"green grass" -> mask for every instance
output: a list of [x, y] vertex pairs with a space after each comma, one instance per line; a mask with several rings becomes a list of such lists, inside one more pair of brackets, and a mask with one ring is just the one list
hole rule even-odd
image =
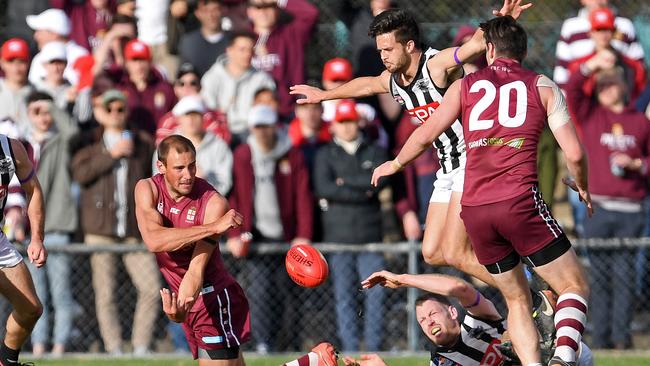
[[[102, 366], [196, 366], [197, 362], [187, 359], [116, 359], [102, 360], [90, 358], [66, 358], [68, 359], [48, 360], [33, 360], [37, 366], [58, 366], [79, 365]], [[625, 366], [650, 365], [650, 355], [646, 356], [618, 354], [598, 354], [594, 363], [598, 366]], [[385, 359], [388, 365], [393, 366], [428, 366], [429, 362], [426, 356], [420, 357], [393, 357], [387, 356]], [[277, 366], [287, 361], [291, 360], [291, 356], [276, 356], [263, 358], [251, 356], [246, 358], [247, 366]], [[24, 359], [23, 362], [31, 360]]]

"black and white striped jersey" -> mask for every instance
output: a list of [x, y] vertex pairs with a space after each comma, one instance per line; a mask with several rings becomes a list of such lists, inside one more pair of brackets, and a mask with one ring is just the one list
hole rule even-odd
[[431, 352], [431, 366], [499, 366], [503, 364], [504, 358], [501, 353], [496, 347], [500, 340], [505, 330], [505, 320], [493, 321], [484, 320], [473, 316], [467, 313], [460, 325], [461, 329], [460, 339], [452, 346], [447, 348], [440, 346], [436, 350]]
[[5, 134], [0, 134], [0, 200], [1, 204], [0, 211], [0, 221], [4, 220], [4, 214], [3, 214], [9, 192], [9, 184], [15, 173], [15, 167], [13, 151], [12, 151], [9, 138]]
[[[394, 99], [407, 110], [409, 114], [423, 123], [440, 104], [446, 89], [438, 88], [431, 79], [427, 66], [427, 61], [440, 51], [429, 47], [421, 57], [417, 75], [408, 86], [399, 86], [397, 73], [392, 73], [390, 81], [390, 91]], [[465, 148], [462, 125], [457, 119], [453, 125], [442, 134], [433, 144], [436, 149], [440, 163], [444, 173], [448, 173], [457, 168], [465, 166]]]

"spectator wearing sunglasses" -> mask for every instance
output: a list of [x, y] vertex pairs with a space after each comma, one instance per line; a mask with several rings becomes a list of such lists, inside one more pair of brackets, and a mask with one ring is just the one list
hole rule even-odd
[[[201, 84], [198, 72], [192, 64], [188, 63], [182, 63], [179, 68], [174, 85], [174, 92], [179, 101], [188, 96], [197, 96], [201, 99], [199, 94], [201, 90]], [[229, 144], [231, 140], [231, 135], [228, 126], [226, 115], [218, 110], [211, 110], [204, 106], [202, 114], [203, 118], [203, 129], [208, 132]], [[156, 131], [156, 146], [166, 137], [174, 133], [178, 133], [179, 124], [179, 120], [175, 114], [170, 111], [161, 118], [158, 122], [158, 127]], [[206, 102], [202, 101], [203, 105]]]
[[229, 129], [235, 142], [245, 141], [248, 134], [248, 128], [247, 124], [249, 112], [254, 100], [255, 92], [261, 89], [270, 89], [275, 90], [275, 84], [270, 75], [262, 71], [257, 70], [252, 67], [252, 60], [256, 36], [249, 32], [236, 32], [231, 35], [225, 56], [219, 59], [201, 79], [202, 89], [201, 93], [209, 109], [220, 110], [227, 115]]

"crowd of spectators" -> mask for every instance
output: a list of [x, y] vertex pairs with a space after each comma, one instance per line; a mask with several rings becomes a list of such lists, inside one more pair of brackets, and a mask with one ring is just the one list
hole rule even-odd
[[[209, 181], [247, 219], [242, 229], [230, 231], [226, 246], [252, 280], [246, 288], [252, 306], [254, 347], [261, 352], [279, 349], [273, 343], [290, 303], [268, 306], [272, 297], [290, 299], [287, 276], [278, 276], [283, 257], [248, 254], [254, 242], [305, 243], [320, 241], [353, 244], [384, 241], [388, 238], [419, 239], [438, 163], [432, 153], [423, 155], [396, 178], [370, 186], [371, 170], [397, 152], [418, 123], [388, 96], [298, 106], [289, 92], [290, 85], [305, 83], [306, 49], [314, 34], [319, 11], [310, 0], [38, 0], [8, 2], [7, 38], [0, 51], [0, 132], [22, 141], [33, 159], [46, 201], [45, 246], [67, 245], [76, 237], [89, 245], [141, 242], [134, 216], [133, 188], [137, 180], [155, 174], [155, 145], [171, 133], [188, 137], [197, 148], [197, 175]], [[631, 22], [601, 1], [583, 0], [578, 16], [565, 21], [557, 47], [556, 81], [563, 89], [589, 156], [591, 189], [597, 208], [595, 218], [586, 222], [578, 204], [573, 208], [577, 235], [587, 237], [634, 237], [649, 233], [643, 216], [650, 151], [650, 86], [646, 86], [644, 56]], [[159, 311], [158, 289], [162, 286], [152, 254], [148, 253], [94, 253], [90, 259], [98, 325], [105, 351], [116, 355], [124, 352], [116, 296], [116, 260], [121, 258], [137, 293], [132, 334], [133, 351], [140, 356], [149, 352]], [[369, 274], [385, 266], [382, 253], [338, 254], [330, 256], [337, 328], [343, 351], [378, 350], [383, 345], [384, 295], [379, 287], [364, 294], [363, 332], [357, 332], [355, 285]], [[630, 316], [635, 290], [626, 284], [639, 282], [646, 272], [630, 273], [627, 261], [638, 255], [633, 248], [590, 252], [594, 284], [591, 314], [597, 323], [594, 347], [630, 347]], [[37, 291], [46, 311], [33, 332], [32, 343], [34, 354], [65, 352], [76, 306], [70, 286], [69, 256], [53, 253], [44, 269], [31, 268]], [[372, 39], [365, 34], [372, 17], [394, 4], [385, 0], [370, 0], [367, 7], [346, 9], [340, 18], [350, 31], [351, 59], [337, 57], [322, 64], [322, 79], [314, 82], [329, 90], [358, 76], [379, 74], [383, 68]], [[12, 239], [21, 240], [29, 235], [21, 192], [10, 186], [5, 227]], [[540, 149], [540, 182], [546, 200], [552, 201], [557, 171], [554, 145]], [[458, 30], [453, 45], [461, 45], [476, 29], [466, 25]], [[482, 60], [474, 60], [466, 72], [487, 66]]]

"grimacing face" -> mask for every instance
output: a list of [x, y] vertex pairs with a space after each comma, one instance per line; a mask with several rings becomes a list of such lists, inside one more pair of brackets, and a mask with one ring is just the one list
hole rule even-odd
[[[394, 32], [377, 35], [375, 39], [377, 50], [379, 51], [382, 62], [388, 71], [392, 73], [403, 71], [408, 68], [411, 58], [410, 54], [408, 52], [407, 47], [410, 43], [402, 44], [396, 40]], [[408, 42], [413, 43], [413, 40]]]
[[196, 160], [194, 154], [190, 151], [179, 153], [174, 147], [170, 147], [164, 164], [159, 161], [157, 163], [159, 171], [164, 175], [167, 186], [173, 196], [184, 196], [189, 194], [192, 190], [196, 175]]
[[416, 318], [424, 334], [435, 344], [441, 346], [450, 346], [455, 344], [460, 334], [460, 326], [457, 319], [458, 315], [457, 310], [452, 306], [448, 306], [440, 303], [434, 300], [427, 300], [416, 307]]

